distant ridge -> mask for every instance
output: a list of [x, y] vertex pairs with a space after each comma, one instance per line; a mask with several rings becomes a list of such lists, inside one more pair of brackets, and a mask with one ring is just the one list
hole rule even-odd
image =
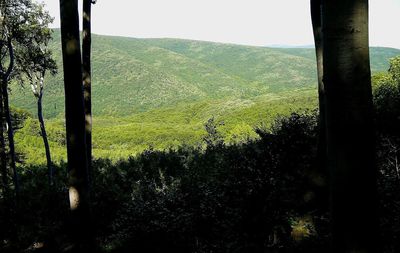
[[279, 44], [273, 44], [269, 45], [266, 45], [266, 47], [275, 48], [314, 48], [314, 45], [295, 45]]

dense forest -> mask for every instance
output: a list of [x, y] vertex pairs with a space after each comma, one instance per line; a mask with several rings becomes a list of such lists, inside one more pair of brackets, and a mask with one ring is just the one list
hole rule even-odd
[[0, 252], [105, 252], [260, 253], [291, 252], [335, 252], [391, 253], [400, 252], [400, 171], [399, 167], [400, 133], [400, 49], [370, 47], [368, 40], [368, 0], [310, 0], [310, 14], [315, 44], [314, 48], [270, 48], [177, 39], [141, 39], [96, 35], [91, 32], [91, 9], [96, 7], [94, 0], [82, 0], [83, 16], [78, 15], [78, 0], [60, 0], [61, 29], [48, 28], [53, 19], [42, 4], [32, 0], [0, 0]]

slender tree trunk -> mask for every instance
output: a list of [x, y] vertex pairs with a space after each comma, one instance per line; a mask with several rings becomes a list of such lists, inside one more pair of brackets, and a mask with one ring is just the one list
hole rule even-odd
[[90, 252], [93, 241], [92, 238], [89, 205], [89, 186], [86, 147], [85, 118], [84, 101], [83, 95], [81, 57], [79, 31], [78, 0], [60, 0], [61, 33], [63, 60], [65, 96], [65, 109], [67, 140], [67, 148], [69, 179], [69, 195], [71, 215], [71, 221], [69, 225], [71, 235], [75, 245], [75, 251], [79, 252], [83, 250]]
[[18, 173], [16, 167], [16, 156], [15, 152], [14, 133], [14, 129], [13, 131], [11, 116], [9, 104], [8, 87], [8, 81], [14, 66], [14, 53], [12, 44], [10, 38], [7, 38], [7, 43], [6, 43], [9, 54], [10, 62], [6, 72], [2, 72], [1, 89], [2, 96], [3, 102], [3, 112], [5, 120], [7, 127], [7, 132], [9, 148], [10, 165], [13, 172], [13, 178], [15, 189], [16, 199], [18, 203], [19, 191], [19, 182]]
[[14, 132], [12, 124], [11, 114], [10, 111], [8, 95], [7, 86], [7, 80], [3, 80], [2, 85], [3, 85], [2, 89], [4, 102], [4, 110], [5, 118], [7, 126], [7, 133], [9, 149], [9, 153], [10, 165], [13, 172], [13, 179], [15, 188], [15, 192], [18, 200], [19, 193], [20, 191], [19, 180], [19, 176], [16, 167], [16, 155], [15, 151]]
[[91, 10], [92, 0], [83, 0], [83, 30], [82, 51], [83, 73], [84, 95], [85, 110], [86, 138], [87, 151], [89, 175], [91, 179], [93, 175], [92, 168], [92, 119], [91, 96]]
[[345, 252], [378, 252], [378, 232], [375, 151], [375, 138], [372, 113], [372, 99], [369, 54], [368, 29], [368, 0], [337, 0], [335, 1], [324, 1], [323, 8], [323, 65], [326, 106], [326, 119], [328, 163], [330, 171], [332, 230], [333, 253]]
[[43, 92], [41, 87], [39, 93], [39, 94], [37, 102], [38, 112], [38, 118], [40, 125], [41, 133], [43, 140], [45, 148], [46, 157], [48, 170], [49, 184], [51, 187], [53, 184], [53, 172], [54, 174], [51, 158], [50, 149], [47, 137], [44, 120], [43, 118], [42, 107], [42, 102]]
[[4, 195], [8, 198], [9, 190], [8, 173], [7, 166], [6, 149], [4, 135], [4, 126], [3, 101], [1, 93], [0, 95], [0, 163], [2, 175], [2, 179]]
[[2, 227], [3, 231], [9, 231], [3, 235], [10, 239], [14, 234], [15, 229], [11, 229], [16, 226], [12, 221], [12, 217], [11, 213], [12, 207], [12, 199], [10, 187], [9, 182], [7, 164], [6, 147], [4, 135], [4, 122], [3, 105], [3, 101], [1, 91], [1, 85], [0, 88], [0, 158], [2, 178], [3, 190], [3, 204], [2, 208], [4, 212], [4, 224], [3, 222], [4, 227]]
[[10, 165], [13, 172], [13, 178], [15, 189], [16, 194], [18, 197], [20, 191], [19, 186], [19, 178], [18, 173], [16, 167], [16, 157], [15, 150], [14, 133], [11, 116], [9, 104], [7, 85], [7, 79], [3, 80], [2, 85], [3, 85], [2, 89], [4, 102], [4, 110], [5, 118], [7, 126], [7, 132], [9, 149], [9, 153]]

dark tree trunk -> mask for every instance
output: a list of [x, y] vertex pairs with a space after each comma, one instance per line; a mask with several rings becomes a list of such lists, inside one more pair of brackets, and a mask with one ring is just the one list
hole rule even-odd
[[312, 174], [312, 182], [319, 188], [317, 196], [318, 198], [318, 202], [323, 203], [323, 205], [326, 209], [328, 201], [326, 199], [327, 191], [326, 193], [326, 188], [327, 162], [326, 135], [326, 131], [325, 94], [323, 80], [323, 57], [322, 24], [322, 0], [310, 0], [311, 12], [311, 16], [313, 29], [315, 48], [317, 67], [318, 88], [319, 110], [319, 124], [318, 128], [319, 134], [318, 138], [316, 171]]
[[323, 57], [322, 24], [322, 0], [311, 0], [311, 14], [313, 30], [315, 46], [317, 63], [318, 84], [318, 88], [319, 94], [324, 94], [323, 79]]
[[7, 168], [7, 163], [6, 146], [4, 134], [4, 122], [5, 124], [4, 118], [3, 101], [2, 97], [1, 86], [0, 87], [0, 158], [3, 189], [3, 206], [1, 207], [3, 210], [3, 218], [4, 220], [2, 229], [4, 231], [8, 231], [7, 234], [2, 234], [10, 238], [11, 238], [15, 235], [13, 227], [15, 226], [12, 221], [14, 217], [11, 214], [12, 206], [12, 197], [9, 182], [9, 172]]
[[372, 98], [369, 53], [368, 30], [368, 0], [337, 0], [335, 1], [324, 1], [323, 6], [322, 24], [323, 36], [323, 66], [326, 103], [326, 119], [328, 163], [330, 174], [332, 229], [333, 252], [378, 252], [378, 232], [375, 151]]
[[18, 173], [16, 167], [16, 156], [15, 152], [14, 133], [11, 116], [9, 104], [8, 94], [7, 79], [3, 79], [2, 84], [2, 94], [4, 102], [4, 111], [5, 119], [7, 126], [7, 133], [9, 149], [9, 153], [10, 165], [13, 172], [13, 178], [15, 189], [16, 195], [18, 198], [20, 189], [19, 188], [19, 178]]
[[18, 203], [19, 191], [19, 182], [18, 173], [16, 167], [16, 156], [15, 151], [14, 134], [11, 116], [9, 104], [8, 87], [8, 81], [14, 66], [14, 53], [12, 44], [10, 38], [7, 38], [7, 46], [9, 53], [10, 62], [6, 72], [2, 73], [1, 88], [2, 95], [3, 101], [3, 112], [5, 120], [7, 127], [7, 134], [8, 138], [9, 150], [10, 165], [13, 172], [13, 178], [15, 189], [16, 199]]
[[319, 102], [319, 110], [320, 118], [319, 122], [320, 136], [319, 143], [320, 141], [319, 149], [319, 153], [323, 154], [324, 158], [326, 156], [325, 139], [326, 139], [325, 128], [325, 93], [323, 81], [323, 57], [322, 24], [322, 12], [321, 14], [322, 8], [322, 0], [311, 0], [311, 13], [313, 29], [314, 38], [316, 55], [317, 65], [318, 88]]
[[50, 149], [47, 137], [44, 120], [43, 118], [42, 107], [42, 103], [43, 91], [42, 87], [38, 88], [40, 89], [38, 98], [37, 102], [38, 112], [38, 118], [40, 125], [41, 133], [44, 144], [46, 156], [48, 171], [48, 175], [49, 185], [52, 186], [53, 184], [53, 173], [54, 175], [53, 167], [51, 159]]
[[91, 40], [91, 10], [92, 0], [83, 0], [83, 30], [82, 51], [83, 73], [84, 95], [85, 110], [86, 138], [87, 151], [89, 176], [92, 178], [92, 149], [92, 119], [91, 96]]
[[4, 115], [2, 95], [0, 93], [0, 163], [2, 176], [3, 190], [6, 197], [9, 193], [9, 189], [8, 174], [7, 166], [6, 149], [4, 135], [4, 119], [3, 115]]
[[78, 0], [60, 0], [61, 32], [64, 74], [66, 130], [67, 132], [67, 150], [69, 177], [69, 195], [71, 215], [71, 221], [69, 225], [70, 231], [74, 244], [75, 251], [79, 252], [85, 250], [90, 253], [92, 241], [89, 205], [89, 186], [86, 148], [85, 115], [83, 91], [79, 28], [78, 5]]

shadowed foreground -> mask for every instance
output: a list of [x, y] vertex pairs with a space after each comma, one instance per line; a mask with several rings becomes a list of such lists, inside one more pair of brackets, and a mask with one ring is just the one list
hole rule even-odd
[[[258, 130], [259, 140], [231, 146], [224, 145], [218, 133], [218, 128], [208, 125], [208, 135], [203, 139], [208, 145], [206, 150], [189, 147], [183, 147], [175, 151], [147, 151], [137, 157], [115, 163], [105, 160], [97, 160], [93, 163], [94, 177], [92, 204], [93, 229], [96, 233], [96, 240], [101, 251], [110, 252], [294, 252], [326, 252], [329, 247], [328, 195], [325, 174], [316, 168], [317, 118], [313, 113], [298, 114], [294, 113], [288, 117], [278, 119], [270, 131]], [[1, 246], [1, 252], [17, 252], [25, 250], [43, 252], [67, 252], [71, 241], [66, 232], [69, 217], [67, 211], [66, 164], [56, 167], [56, 186], [52, 190], [47, 186], [46, 167], [26, 167], [21, 177], [21, 201], [18, 214], [14, 208], [1, 210], [1, 228]], [[397, 131], [379, 124], [380, 133], [378, 158], [380, 171], [379, 176], [380, 211], [381, 219], [380, 226], [386, 252], [397, 252], [400, 248], [398, 237], [400, 189], [399, 178], [390, 160], [393, 156], [393, 147], [400, 145], [400, 136]], [[399, 123], [391, 115], [379, 112], [379, 122], [390, 121], [392, 126]], [[380, 99], [377, 105], [382, 104], [386, 100]], [[8, 201], [2, 197], [2, 202]]]

